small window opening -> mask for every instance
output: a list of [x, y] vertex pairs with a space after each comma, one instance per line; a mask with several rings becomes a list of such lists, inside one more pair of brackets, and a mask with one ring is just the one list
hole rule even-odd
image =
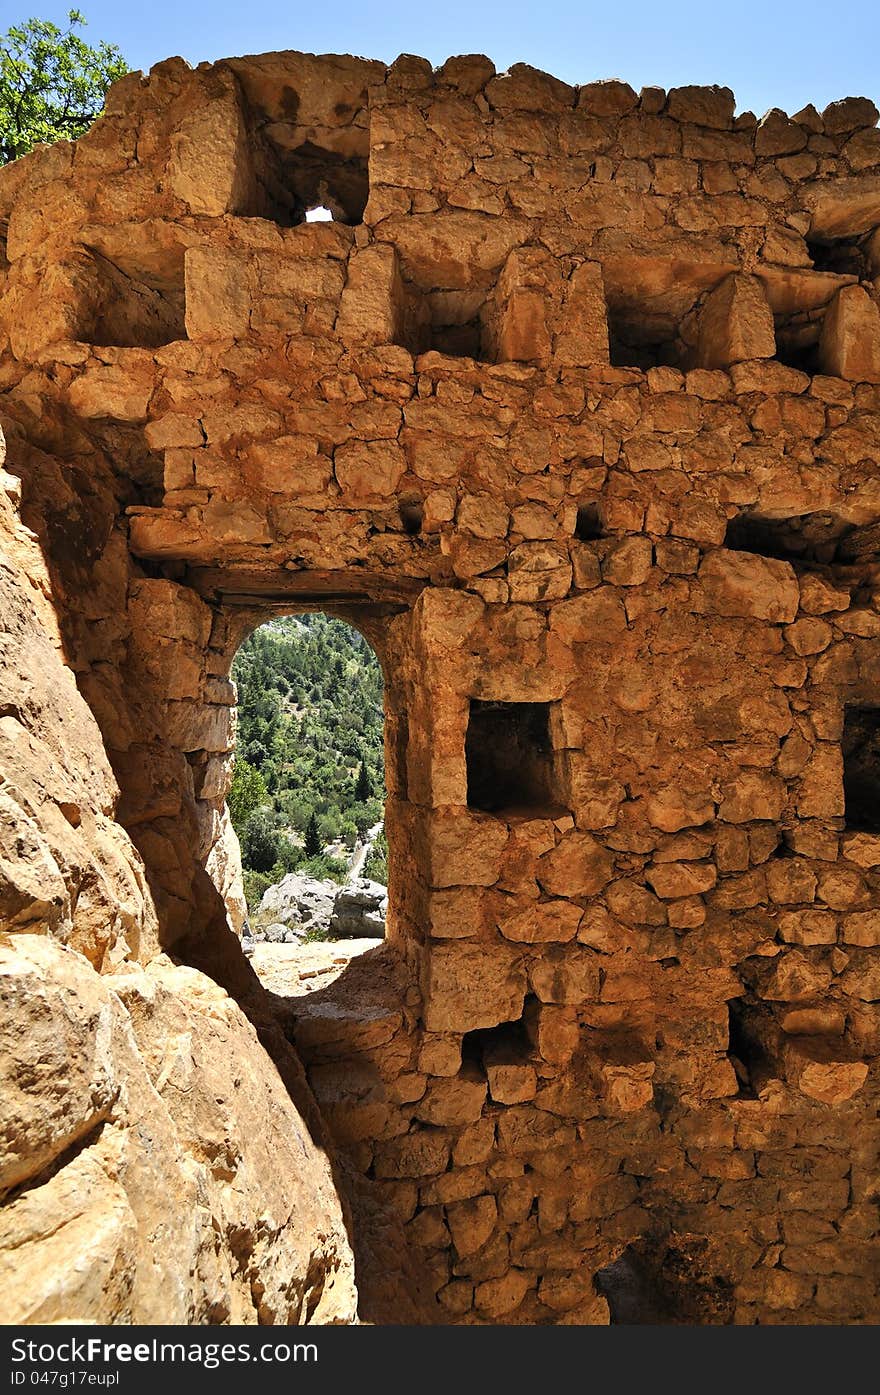
[[842, 742], [844, 773], [845, 820], [847, 829], [869, 832], [880, 832], [880, 707], [864, 707], [846, 706]]
[[554, 755], [550, 738], [548, 703], [514, 703], [471, 700], [466, 740], [466, 757], [469, 807], [489, 813], [546, 810], [558, 807]]
[[577, 510], [577, 514], [574, 535], [578, 539], [582, 541], [589, 541], [598, 539], [603, 536], [602, 527], [598, 504], [593, 502], [580, 505]]
[[285, 143], [290, 129], [286, 123], [275, 123], [271, 128], [276, 138], [269, 139], [265, 130], [255, 144], [253, 179], [236, 210], [239, 214], [269, 219], [286, 228], [309, 222], [330, 220], [350, 225], [361, 224], [369, 193], [368, 160], [368, 135], [365, 129], [351, 132], [344, 151], [331, 150], [306, 141], [292, 148]]

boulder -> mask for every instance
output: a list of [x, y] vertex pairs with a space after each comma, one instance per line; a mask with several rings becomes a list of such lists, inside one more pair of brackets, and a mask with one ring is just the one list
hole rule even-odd
[[387, 887], [367, 879], [360, 879], [353, 884], [342, 887], [336, 892], [329, 927], [330, 935], [336, 938], [384, 938], [388, 901]]
[[266, 888], [257, 911], [264, 928], [254, 928], [254, 939], [264, 938], [276, 941], [286, 940], [285, 930], [295, 932], [294, 937], [301, 937], [308, 933], [326, 933], [329, 927], [338, 885], [329, 879], [318, 879], [299, 872], [286, 874], [282, 881]]
[[327, 1155], [315, 1142], [243, 1011], [210, 978], [158, 955], [146, 970], [129, 962], [112, 975], [98, 975], [83, 956], [45, 935], [20, 933], [0, 945], [0, 1195], [0, 1276], [6, 1320], [13, 1323], [277, 1324], [354, 1321], [356, 1306], [353, 1259]]

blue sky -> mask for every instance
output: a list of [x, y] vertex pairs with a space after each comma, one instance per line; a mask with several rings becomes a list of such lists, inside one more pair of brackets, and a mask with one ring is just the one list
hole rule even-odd
[[[813, 0], [699, 0], [533, 0], [527, 5], [510, 0], [444, 0], [430, 5], [421, 0], [321, 0], [297, 7], [285, 0], [178, 0], [79, 0], [91, 38], [116, 41], [132, 66], [146, 69], [163, 57], [178, 53], [194, 63], [233, 55], [288, 48], [317, 52], [350, 52], [389, 61], [402, 52], [418, 53], [437, 64], [453, 53], [486, 52], [501, 71], [515, 61], [526, 61], [573, 83], [617, 75], [636, 86], [718, 82], [734, 88], [740, 108], [760, 113], [775, 105], [793, 113], [810, 100], [820, 107], [844, 95], [868, 95], [880, 104], [880, 63], [877, 56], [880, 13], [876, 0], [851, 0], [840, 8]], [[0, 0], [0, 27], [32, 15], [61, 20], [70, 6], [37, 0]]]

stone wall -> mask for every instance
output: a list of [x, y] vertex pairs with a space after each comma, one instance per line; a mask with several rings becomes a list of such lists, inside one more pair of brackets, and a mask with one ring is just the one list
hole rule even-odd
[[[406, 1230], [361, 1285], [369, 1316], [383, 1320], [381, 1288], [411, 1263], [429, 1274], [439, 1321], [601, 1322], [622, 1314], [626, 1287], [675, 1322], [869, 1322], [880, 1318], [877, 1189], [880, 1028], [880, 602], [880, 132], [869, 100], [737, 118], [727, 89], [643, 90], [610, 81], [574, 89], [522, 65], [499, 77], [484, 57], [392, 64], [276, 53], [191, 70], [178, 59], [116, 84], [105, 117], [80, 142], [39, 151], [0, 173], [0, 219], [8, 217], [0, 387], [25, 520], [44, 544], [67, 662], [99, 728], [121, 795], [115, 814], [144, 861], [159, 944], [240, 998], [280, 1062], [295, 1041], [352, 1182], [353, 1223]], [[386, 672], [390, 942], [308, 999], [266, 1001], [237, 951], [223, 805], [234, 735], [229, 665], [244, 633], [271, 615], [318, 607], [352, 621], [375, 646]], [[302, 221], [315, 204], [333, 211], [333, 223]]]

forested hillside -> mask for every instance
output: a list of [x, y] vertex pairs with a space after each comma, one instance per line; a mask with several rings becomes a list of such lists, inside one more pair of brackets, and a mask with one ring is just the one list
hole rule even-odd
[[[232, 674], [238, 689], [238, 729], [235, 769], [229, 803], [232, 820], [240, 837], [249, 905], [258, 899], [264, 888], [295, 868], [342, 880], [346, 865], [344, 858], [330, 856], [324, 849], [338, 842], [351, 849], [358, 837], [381, 819], [384, 796], [382, 677], [376, 656], [360, 634], [344, 623], [320, 613], [269, 621], [245, 641], [235, 658]], [[382, 859], [373, 855], [366, 873], [384, 881]]]

